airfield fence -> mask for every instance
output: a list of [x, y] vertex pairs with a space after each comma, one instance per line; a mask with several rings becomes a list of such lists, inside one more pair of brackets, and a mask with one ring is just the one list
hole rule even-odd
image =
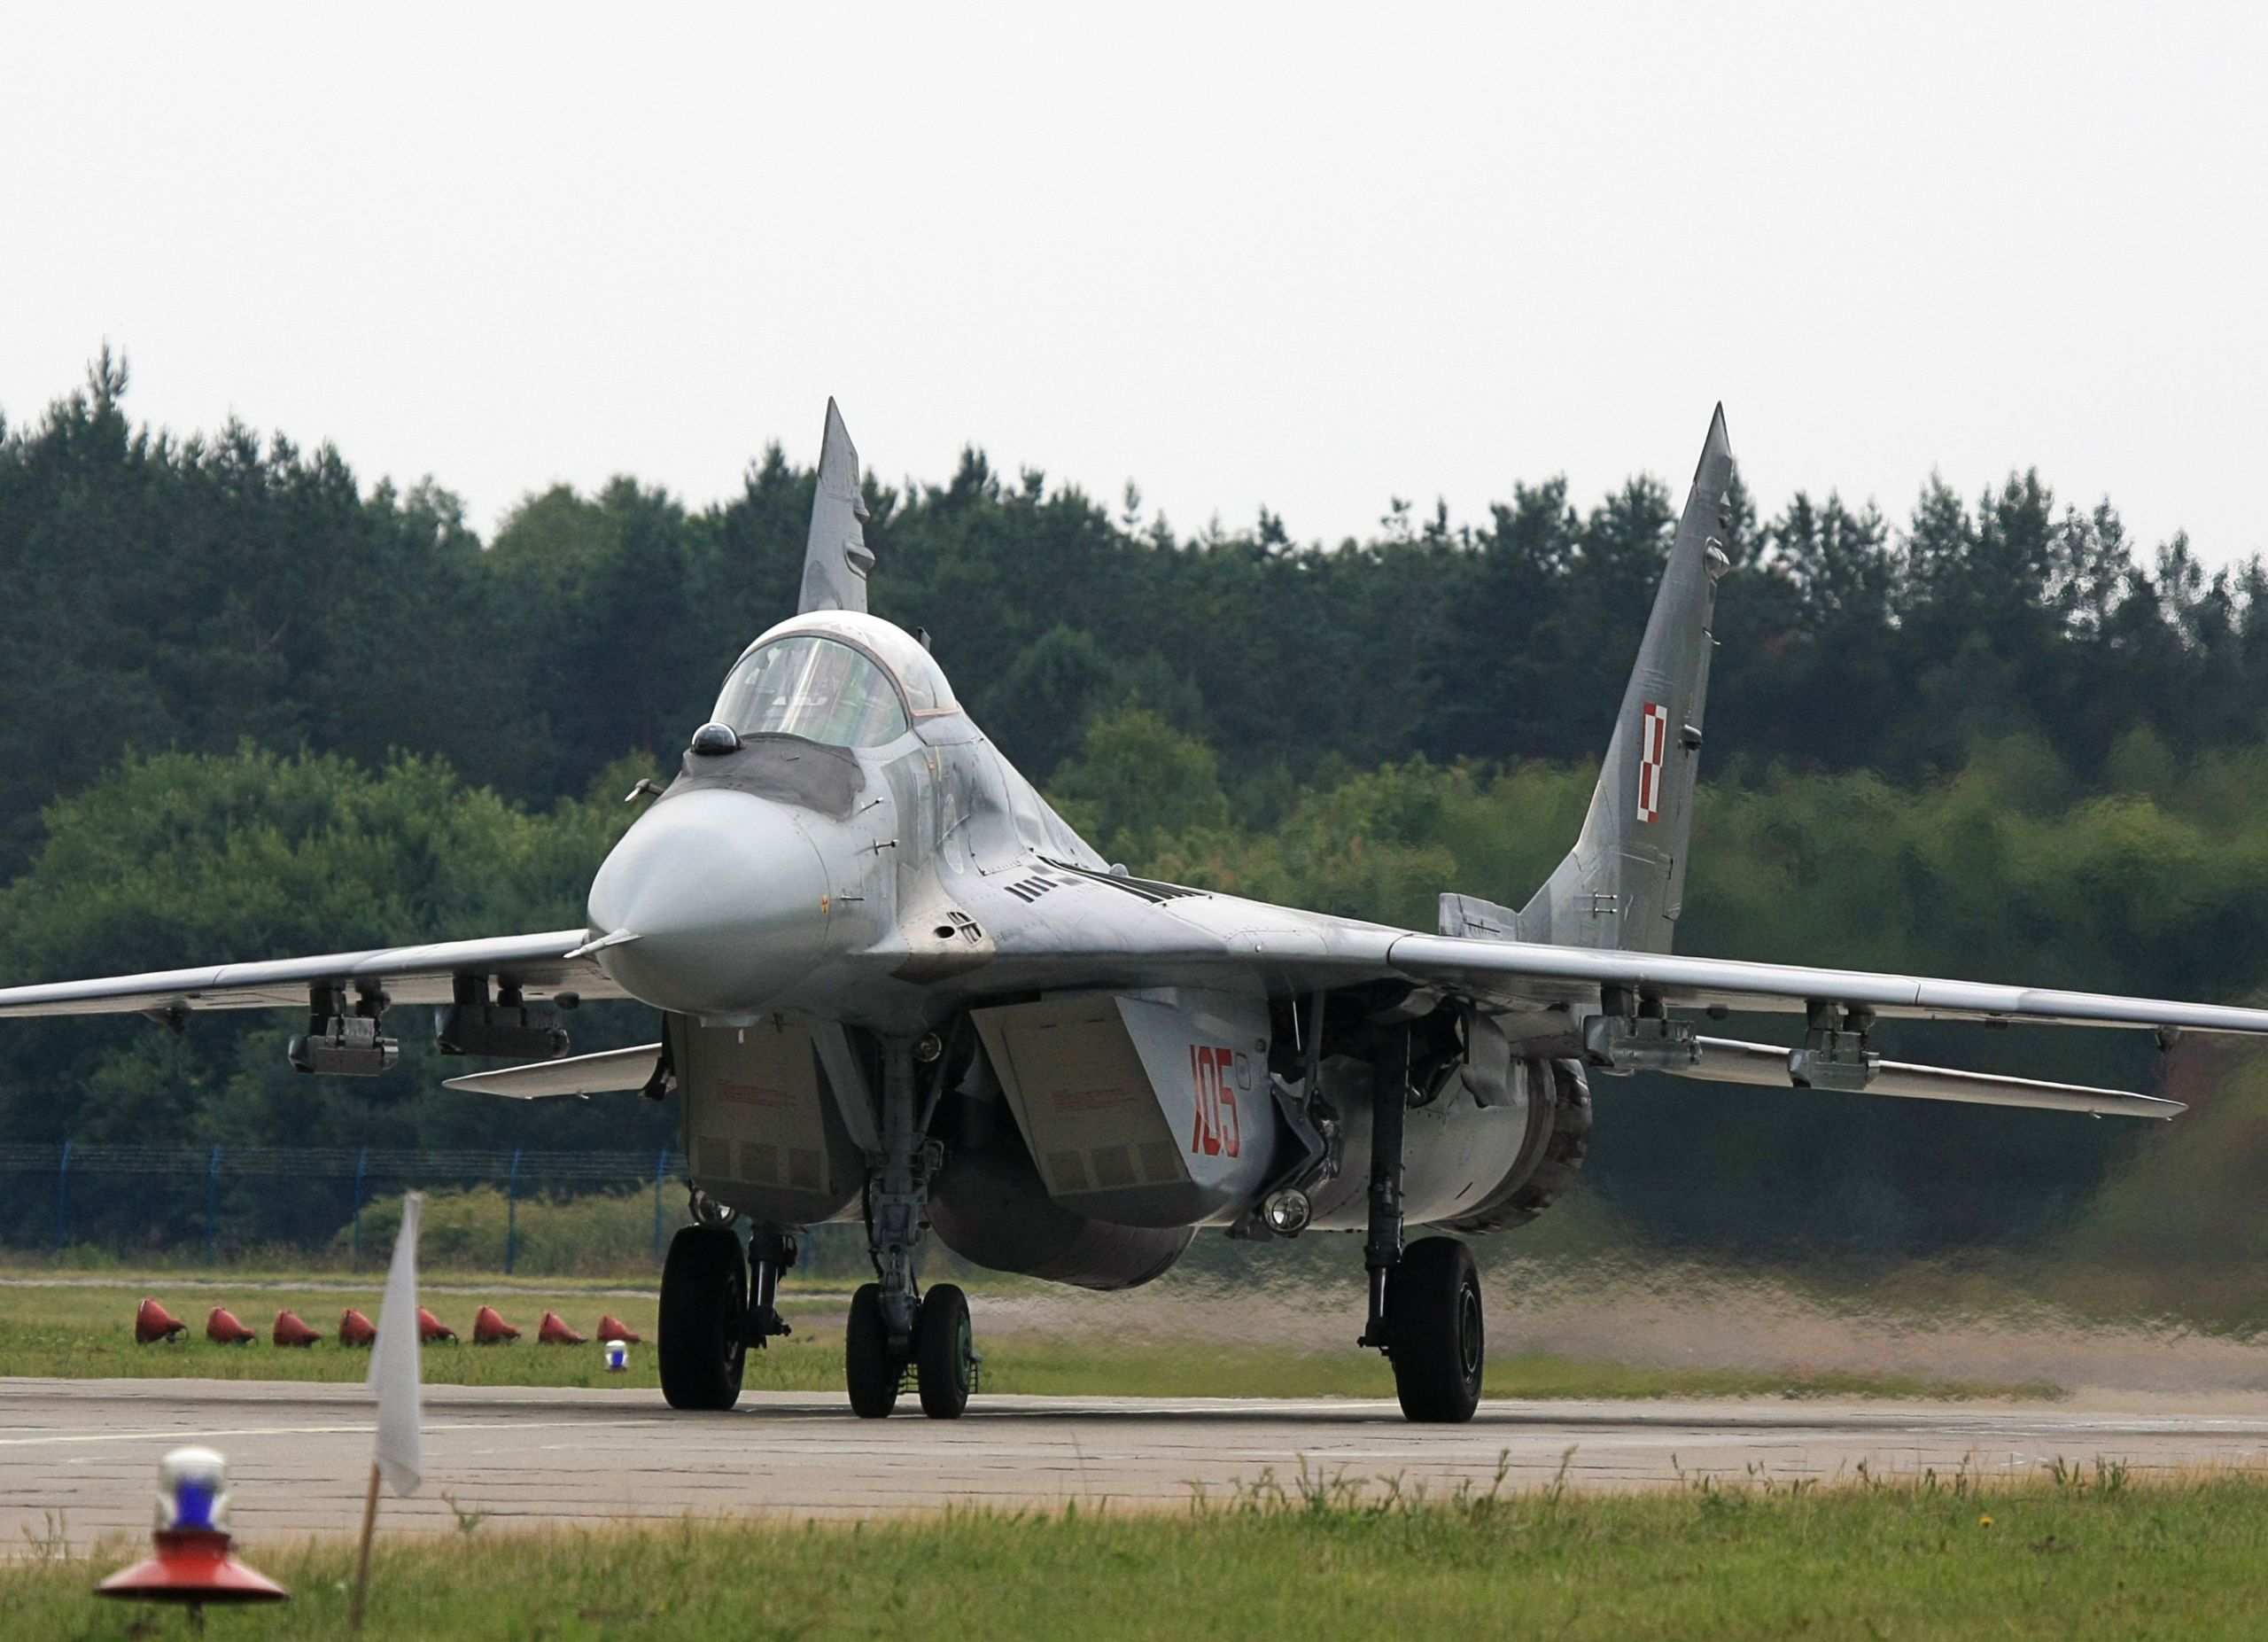
[[[684, 1221], [684, 1155], [673, 1149], [639, 1152], [232, 1146], [158, 1147], [69, 1142], [0, 1146], [0, 1242], [17, 1251], [202, 1259], [217, 1265], [225, 1254], [294, 1252], [362, 1269], [383, 1265], [389, 1251], [383, 1238], [364, 1236], [366, 1214], [405, 1189], [496, 1188], [503, 1196], [503, 1224], [477, 1257], [512, 1273], [521, 1259], [520, 1208], [532, 1200], [550, 1204], [597, 1195], [620, 1201], [632, 1194], [651, 1194], [652, 1261], [658, 1267], [669, 1237]], [[622, 1257], [635, 1261], [641, 1236], [615, 1239]]]

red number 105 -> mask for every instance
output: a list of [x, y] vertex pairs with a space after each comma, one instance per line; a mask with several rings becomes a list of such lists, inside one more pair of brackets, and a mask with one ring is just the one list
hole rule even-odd
[[1195, 1114], [1192, 1141], [1192, 1153], [1238, 1157], [1240, 1148], [1240, 1124], [1234, 1087], [1234, 1055], [1231, 1050], [1200, 1045], [1192, 1047], [1192, 1076], [1195, 1093]]

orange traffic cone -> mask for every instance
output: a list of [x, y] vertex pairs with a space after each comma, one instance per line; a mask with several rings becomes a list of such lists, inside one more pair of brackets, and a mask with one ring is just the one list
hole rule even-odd
[[274, 1344], [278, 1347], [310, 1347], [321, 1342], [324, 1336], [312, 1328], [289, 1309], [278, 1312], [274, 1327], [272, 1337]]
[[338, 1332], [339, 1342], [343, 1346], [366, 1348], [374, 1345], [377, 1335], [376, 1327], [367, 1317], [357, 1310], [350, 1308], [343, 1312]]
[[244, 1325], [225, 1308], [215, 1306], [208, 1316], [206, 1330], [208, 1339], [222, 1344], [248, 1344], [256, 1337], [254, 1332]]
[[520, 1336], [520, 1330], [509, 1324], [493, 1308], [484, 1304], [477, 1310], [474, 1324], [474, 1338], [477, 1344], [490, 1345], [515, 1341]]
[[456, 1332], [442, 1323], [427, 1309], [421, 1306], [416, 1312], [422, 1343], [432, 1343], [443, 1341], [454, 1342], [458, 1337]]
[[169, 1342], [186, 1331], [188, 1324], [174, 1318], [153, 1298], [145, 1298], [138, 1309], [135, 1321], [135, 1337], [137, 1344], [147, 1344], [162, 1340]]
[[538, 1336], [540, 1344], [578, 1345], [586, 1343], [586, 1336], [574, 1331], [555, 1311], [548, 1311], [543, 1313]]
[[642, 1343], [642, 1336], [631, 1329], [610, 1312], [602, 1316], [598, 1325], [598, 1336], [602, 1340], [618, 1340], [630, 1344]]

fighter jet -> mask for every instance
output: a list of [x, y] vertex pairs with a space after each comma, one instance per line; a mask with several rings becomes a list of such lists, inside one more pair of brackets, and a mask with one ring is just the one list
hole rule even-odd
[[[1474, 1414], [1486, 1365], [1481, 1290], [1468, 1239], [1530, 1222], [1576, 1182], [1594, 1120], [1592, 1082], [1643, 1070], [1697, 1079], [2163, 1118], [2183, 1108], [2150, 1095], [1895, 1062], [1870, 1047], [1876, 1023], [1897, 1016], [2246, 1033], [2268, 1032], [2268, 1011], [1671, 954], [1686, 883], [1718, 581], [1728, 568], [1730, 452], [1720, 407], [1713, 418], [1580, 837], [1522, 907], [1445, 892], [1436, 931], [1413, 931], [1148, 879], [1103, 858], [1054, 812], [965, 712], [925, 638], [871, 614], [858, 456], [829, 402], [798, 611], [747, 646], [665, 789], [640, 782], [641, 813], [595, 875], [582, 929], [0, 989], [0, 1016], [144, 1012], [176, 1022], [207, 1008], [305, 1009], [289, 1059], [308, 1074], [377, 1074], [396, 1058], [388, 1011], [432, 1004], [442, 1052], [525, 1062], [449, 1079], [451, 1086], [520, 1099], [629, 1091], [680, 1103], [693, 1221], [675, 1237], [662, 1275], [659, 1371], [672, 1406], [721, 1410], [738, 1399], [747, 1350], [785, 1331], [776, 1296], [806, 1227], [837, 1221], [863, 1226], [876, 1277], [852, 1297], [843, 1350], [850, 1407], [879, 1418], [911, 1387], [928, 1416], [959, 1416], [980, 1374], [966, 1296], [918, 1274], [928, 1233], [978, 1266], [1098, 1289], [1130, 1288], [1168, 1272], [1203, 1227], [1263, 1241], [1359, 1231], [1369, 1294], [1360, 1345], [1385, 1353], [1410, 1419], [1458, 1422]], [[563, 1013], [580, 1000], [626, 997], [660, 1012], [656, 1043], [569, 1059]], [[1705, 1035], [1730, 1012], [1800, 1015], [1794, 1048]]]

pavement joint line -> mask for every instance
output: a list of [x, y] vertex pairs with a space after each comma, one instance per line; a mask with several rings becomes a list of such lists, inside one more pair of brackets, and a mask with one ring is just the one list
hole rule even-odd
[[[0, 1438], [0, 1448], [151, 1441], [181, 1441], [188, 1438], [367, 1434], [375, 1433], [374, 1420], [350, 1424], [220, 1428], [184, 1426], [164, 1430]], [[599, 1420], [578, 1420], [547, 1421], [516, 1420], [423, 1422], [422, 1429], [427, 1433], [494, 1429], [528, 1430], [577, 1428], [594, 1428], [652, 1426], [664, 1423], [659, 1416]]]

